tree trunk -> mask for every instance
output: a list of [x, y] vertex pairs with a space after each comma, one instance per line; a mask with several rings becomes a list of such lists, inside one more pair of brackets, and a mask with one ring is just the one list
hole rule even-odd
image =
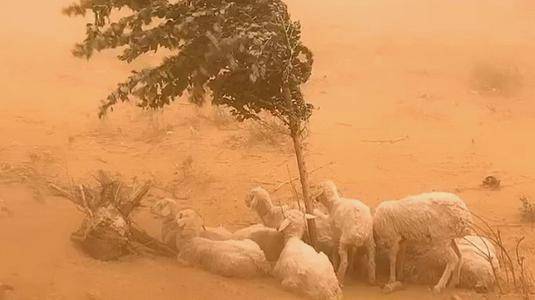
[[[290, 133], [293, 141], [294, 149], [296, 156], [302, 190], [305, 207], [307, 213], [312, 214], [314, 208], [310, 198], [308, 179], [308, 175], [303, 154], [303, 146], [300, 125], [300, 120], [294, 116], [289, 116], [290, 128]], [[316, 225], [314, 219], [307, 219], [308, 227], [308, 233], [310, 240], [310, 244], [315, 248], [317, 248], [317, 242]], [[288, 103], [291, 103], [291, 94], [289, 88], [285, 86], [283, 93]]]

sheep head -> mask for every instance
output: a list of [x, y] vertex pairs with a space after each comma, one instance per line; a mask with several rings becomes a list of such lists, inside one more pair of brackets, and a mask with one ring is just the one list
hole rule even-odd
[[261, 216], [263, 216], [269, 212], [273, 206], [271, 200], [269, 193], [264, 188], [260, 187], [256, 187], [251, 190], [247, 196], [245, 202], [248, 207], [254, 210]]
[[314, 215], [306, 214], [296, 209], [292, 209], [285, 212], [286, 217], [281, 223], [280, 227], [278, 229], [279, 232], [282, 232], [286, 239], [287, 238], [292, 237], [296, 237], [301, 238], [305, 232], [306, 226], [306, 219], [314, 219], [315, 217]]
[[315, 198], [316, 201], [321, 203], [322, 204], [328, 209], [330, 210], [332, 206], [337, 199], [339, 199], [339, 194], [336, 186], [333, 181], [329, 180], [328, 180], [321, 183], [320, 182], [319, 189], [319, 193]]
[[181, 238], [190, 238], [197, 237], [203, 229], [204, 223], [201, 216], [195, 211], [191, 209], [185, 209], [180, 211], [176, 215], [176, 221], [178, 228], [178, 236]]
[[150, 210], [152, 214], [156, 216], [156, 217], [165, 218], [173, 217], [176, 213], [176, 201], [172, 199], [168, 198], [163, 198], [156, 201], [155, 201]]

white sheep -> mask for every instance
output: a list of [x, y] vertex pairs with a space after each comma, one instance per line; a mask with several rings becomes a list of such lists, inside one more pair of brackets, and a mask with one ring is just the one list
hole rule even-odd
[[[176, 244], [176, 233], [178, 229], [176, 222], [176, 215], [178, 211], [177, 205], [175, 200], [170, 198], [161, 198], [154, 202], [150, 210], [152, 214], [161, 219], [161, 241], [172, 248], [174, 248]], [[208, 227], [203, 225], [199, 236], [213, 240], [225, 240], [230, 238], [232, 234], [222, 226], [214, 227]]]
[[[301, 239], [305, 230], [305, 215], [298, 210], [291, 210], [286, 212], [287, 219], [284, 219], [279, 230], [283, 233], [286, 242], [279, 259], [276, 264], [273, 270], [273, 275], [280, 280], [283, 287], [290, 290], [304, 294], [314, 299], [329, 300], [342, 298], [342, 292], [332, 265], [326, 255], [321, 252], [317, 252], [310, 246], [302, 241]], [[314, 218], [314, 216], [306, 214], [306, 218]]]
[[463, 257], [455, 239], [469, 235], [472, 221], [471, 215], [465, 203], [457, 196], [450, 193], [434, 192], [407, 197], [400, 200], [383, 202], [376, 208], [374, 218], [374, 233], [377, 243], [380, 247], [389, 249], [389, 285], [397, 284], [396, 269], [398, 262], [400, 271], [404, 269], [404, 255], [407, 243], [422, 243], [433, 244], [450, 243], [444, 256], [447, 261], [446, 266], [439, 281], [433, 288], [435, 292], [439, 292], [446, 287], [447, 282], [451, 278], [450, 285], [455, 286], [459, 283], [461, 266], [463, 262]]
[[216, 241], [205, 238], [198, 237], [202, 230], [203, 221], [199, 214], [190, 209], [185, 209], [177, 213], [176, 220], [178, 225], [177, 240], [178, 259], [182, 264], [190, 266], [198, 266], [210, 272], [224, 276], [233, 277], [247, 278], [265, 275], [270, 272], [270, 265], [267, 261], [263, 252], [257, 244], [250, 240], [230, 240]]
[[333, 237], [334, 234], [332, 228], [331, 221], [329, 215], [317, 208], [315, 208], [312, 213], [315, 217], [316, 233], [317, 242], [316, 249], [326, 254], [333, 263], [337, 257], [336, 255], [337, 249]]
[[[497, 257], [495, 248], [489, 240], [480, 236], [467, 236], [463, 238], [457, 238], [456, 242], [463, 257], [463, 262], [461, 268], [459, 287], [463, 288], [487, 291], [493, 290], [496, 283], [495, 273], [499, 274], [500, 267]], [[424, 284], [428, 284], [436, 282], [440, 277], [447, 260], [448, 243], [440, 245], [434, 245], [416, 244], [407, 246], [405, 267], [401, 271], [406, 280], [413, 283]]]
[[331, 224], [333, 236], [338, 253], [340, 261], [337, 272], [338, 279], [342, 283], [345, 277], [348, 265], [348, 256], [352, 249], [354, 254], [359, 247], [366, 247], [368, 278], [369, 283], [375, 283], [375, 244], [373, 236], [373, 218], [369, 207], [360, 201], [352, 199], [341, 198], [334, 183], [329, 180], [320, 183], [320, 192], [315, 199], [325, 206], [329, 212], [329, 216]]
[[[264, 225], [271, 228], [278, 229], [281, 223], [285, 218], [285, 211], [296, 208], [285, 205], [273, 205], [269, 193], [261, 187], [256, 187], [251, 190], [247, 196], [245, 201], [247, 206], [255, 211]], [[317, 249], [325, 253], [332, 259], [333, 254], [334, 244], [332, 237], [332, 227], [328, 215], [318, 209], [314, 209], [313, 215], [315, 215], [317, 240]]]
[[264, 188], [260, 187], [254, 187], [248, 194], [245, 200], [246, 205], [257, 213], [262, 222], [265, 226], [277, 229], [280, 227], [281, 222], [285, 219], [284, 212], [289, 209], [286, 205], [279, 206], [272, 203], [271, 198], [268, 192]]
[[258, 244], [263, 251], [265, 255], [267, 260], [272, 262], [278, 259], [282, 250], [284, 246], [284, 239], [282, 233], [275, 229], [266, 226], [262, 224], [255, 224], [238, 230], [232, 234], [232, 239], [236, 240], [240, 240], [249, 239], [253, 241]]

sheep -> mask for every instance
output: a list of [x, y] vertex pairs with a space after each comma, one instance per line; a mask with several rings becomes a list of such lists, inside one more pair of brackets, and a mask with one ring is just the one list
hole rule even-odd
[[[176, 243], [176, 233], [178, 229], [175, 218], [178, 211], [176, 201], [170, 198], [161, 198], [154, 202], [154, 203], [151, 207], [151, 213], [162, 220], [161, 231], [161, 241], [169, 246], [169, 247], [174, 248]], [[225, 240], [230, 238], [232, 234], [222, 226], [214, 227], [208, 227], [203, 225], [203, 229], [200, 233], [200, 236], [206, 238], [213, 240]]]
[[261, 224], [257, 224], [238, 230], [232, 234], [232, 239], [237, 240], [249, 239], [253, 241], [258, 244], [263, 251], [268, 261], [272, 262], [276, 261], [279, 257], [282, 250], [284, 246], [284, 239], [282, 233], [273, 228], [267, 227]]
[[316, 234], [317, 242], [316, 249], [326, 254], [333, 263], [335, 260], [336, 250], [336, 246], [333, 239], [333, 232], [331, 222], [329, 215], [317, 208], [315, 208], [311, 214], [315, 216]]
[[281, 223], [284, 219], [284, 211], [288, 210], [288, 206], [276, 206], [272, 204], [271, 198], [268, 192], [264, 188], [260, 187], [254, 187], [248, 194], [245, 200], [246, 205], [250, 208], [255, 211], [262, 221], [265, 226], [277, 229], [279, 228]]
[[320, 193], [316, 196], [316, 200], [325, 206], [329, 212], [329, 218], [331, 223], [333, 236], [340, 260], [337, 271], [338, 280], [343, 284], [348, 265], [348, 256], [352, 249], [354, 254], [359, 247], [366, 247], [368, 278], [369, 284], [375, 284], [375, 244], [373, 236], [373, 220], [370, 208], [360, 201], [352, 199], [341, 198], [334, 183], [329, 180], [320, 183]]
[[177, 213], [176, 220], [178, 227], [176, 238], [176, 247], [178, 251], [177, 259], [184, 265], [191, 266], [198, 266], [210, 272], [228, 277], [234, 277], [247, 278], [265, 275], [270, 272], [270, 265], [267, 261], [264, 254], [258, 245], [254, 242], [250, 240], [228, 240], [216, 241], [205, 238], [199, 236], [202, 231], [203, 221], [199, 214], [190, 209], [185, 209]]
[[[463, 262], [461, 269], [459, 288], [473, 289], [484, 292], [493, 290], [496, 283], [495, 273], [499, 274], [500, 268], [495, 249], [492, 243], [487, 239], [483, 237], [474, 235], [455, 239], [463, 256]], [[449, 245], [447, 241], [444, 243], [435, 244], [415, 243], [407, 246], [405, 257], [406, 259], [403, 270], [399, 270], [407, 282], [418, 284], [429, 284], [437, 282], [443, 272], [444, 266], [447, 262], [447, 253]], [[388, 256], [387, 249], [379, 248], [377, 260], [378, 270], [385, 270], [387, 273], [388, 265]]]
[[375, 211], [373, 227], [377, 245], [389, 249], [389, 277], [388, 285], [397, 285], [396, 266], [399, 262], [399, 269], [403, 271], [404, 257], [407, 243], [417, 243], [438, 244], [446, 242], [450, 244], [444, 256], [447, 262], [441, 277], [433, 289], [436, 293], [442, 291], [446, 286], [447, 282], [451, 278], [450, 285], [455, 287], [459, 283], [461, 267], [463, 260], [463, 256], [455, 239], [469, 235], [472, 221], [472, 217], [465, 203], [455, 194], [441, 192], [433, 192], [408, 197], [395, 201], [385, 201], [378, 205]]
[[[264, 225], [271, 228], [278, 229], [281, 223], [285, 218], [285, 211], [296, 208], [285, 205], [273, 205], [269, 193], [261, 187], [256, 187], [251, 190], [247, 196], [245, 201], [247, 206], [252, 209], [255, 210]], [[314, 209], [313, 213], [316, 217], [317, 249], [328, 255], [331, 260], [332, 258], [332, 253], [334, 248], [334, 244], [332, 238], [332, 230], [329, 217], [319, 209]]]
[[286, 212], [286, 217], [283, 221], [279, 229], [283, 233], [285, 241], [285, 245], [277, 262], [273, 270], [274, 277], [281, 281], [281, 285], [285, 288], [295, 292], [302, 293], [314, 299], [329, 300], [342, 298], [342, 292], [332, 265], [326, 255], [321, 252], [317, 252], [310, 246], [302, 241], [301, 239], [305, 230], [305, 218], [315, 218], [312, 215], [304, 214], [298, 210], [293, 209]]

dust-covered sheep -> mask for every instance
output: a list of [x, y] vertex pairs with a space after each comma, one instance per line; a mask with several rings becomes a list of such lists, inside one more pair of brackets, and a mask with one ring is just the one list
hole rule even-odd
[[[500, 267], [497, 257], [495, 248], [489, 240], [480, 236], [471, 235], [463, 238], [457, 238], [456, 241], [463, 258], [460, 275], [459, 287], [469, 289], [475, 289], [479, 291], [490, 291], [494, 289], [496, 282], [495, 273], [499, 274]], [[424, 245], [415, 244], [407, 246], [406, 255], [406, 259], [402, 273], [405, 280], [412, 283], [425, 284], [431, 284], [437, 282], [442, 274], [444, 267], [447, 263], [448, 242], [441, 245]]]
[[333, 236], [333, 232], [330, 218], [328, 214], [317, 208], [315, 208], [312, 213], [315, 217], [316, 232], [317, 244], [316, 246], [318, 251], [320, 251], [326, 254], [333, 263], [337, 254], [336, 246]]
[[[285, 212], [296, 207], [290, 207], [286, 205], [274, 205], [268, 192], [263, 187], [256, 187], [249, 192], [246, 198], [245, 202], [248, 207], [255, 211], [265, 226], [275, 229], [279, 228], [281, 223], [285, 218]], [[318, 249], [326, 254], [331, 258], [333, 253], [334, 246], [330, 221], [329, 217], [318, 209], [315, 209], [313, 214], [317, 217], [316, 219], [317, 245]]]
[[[176, 245], [176, 235], [178, 228], [176, 221], [176, 215], [178, 211], [177, 205], [175, 200], [170, 198], [161, 198], [154, 202], [151, 208], [151, 213], [161, 219], [161, 241], [174, 249]], [[203, 226], [199, 236], [213, 240], [225, 240], [230, 238], [232, 234], [222, 226], [214, 227]]]
[[176, 238], [176, 247], [178, 251], [178, 259], [182, 264], [192, 266], [198, 266], [210, 272], [224, 276], [233, 277], [247, 278], [265, 275], [270, 272], [270, 265], [267, 261], [263, 252], [257, 244], [250, 240], [230, 240], [216, 241], [205, 238], [198, 237], [202, 230], [203, 222], [199, 214], [189, 208], [178, 212], [176, 216], [176, 220], [178, 227]]
[[265, 255], [267, 260], [271, 262], [277, 261], [284, 246], [284, 239], [282, 233], [275, 229], [266, 226], [262, 224], [255, 224], [239, 230], [235, 231], [232, 235], [232, 239], [237, 240], [249, 239], [253, 241], [258, 244], [263, 251]]
[[375, 282], [375, 244], [373, 236], [373, 220], [370, 208], [360, 201], [352, 199], [341, 198], [335, 185], [331, 180], [320, 183], [320, 192], [316, 198], [319, 202], [325, 206], [329, 212], [329, 216], [332, 228], [333, 236], [340, 260], [337, 272], [338, 280], [343, 283], [348, 265], [348, 257], [351, 250], [355, 253], [358, 248], [365, 247], [367, 258], [368, 280], [371, 284]]
[[[400, 200], [383, 202], [376, 208], [374, 218], [374, 233], [378, 247], [389, 249], [389, 284], [393, 285], [397, 282], [396, 273], [396, 263], [403, 271], [404, 265], [404, 255], [407, 244], [436, 244], [449, 243], [443, 257], [447, 262], [441, 277], [434, 287], [434, 292], [440, 292], [446, 285], [451, 278], [450, 285], [455, 286], [459, 283], [461, 266], [463, 262], [463, 256], [455, 239], [469, 235], [472, 221], [472, 217], [465, 203], [457, 196], [451, 193], [433, 192], [407, 197]], [[398, 261], [398, 253], [401, 254]]]
[[[280, 280], [283, 287], [292, 291], [306, 295], [314, 299], [323, 300], [338, 299], [342, 299], [342, 293], [332, 265], [326, 255], [321, 252], [317, 252], [310, 246], [302, 241], [301, 238], [305, 230], [305, 215], [298, 210], [290, 210], [286, 212], [286, 216], [281, 225], [280, 230], [283, 234], [286, 242], [280, 257], [273, 270], [273, 275]], [[315, 216], [306, 215], [308, 219]]]
[[245, 202], [248, 207], [255, 211], [261, 220], [264, 225], [271, 228], [278, 229], [281, 223], [284, 219], [284, 212], [289, 208], [286, 206], [279, 206], [273, 205], [271, 198], [268, 192], [264, 188], [260, 187], [255, 187], [250, 191], [246, 197]]

